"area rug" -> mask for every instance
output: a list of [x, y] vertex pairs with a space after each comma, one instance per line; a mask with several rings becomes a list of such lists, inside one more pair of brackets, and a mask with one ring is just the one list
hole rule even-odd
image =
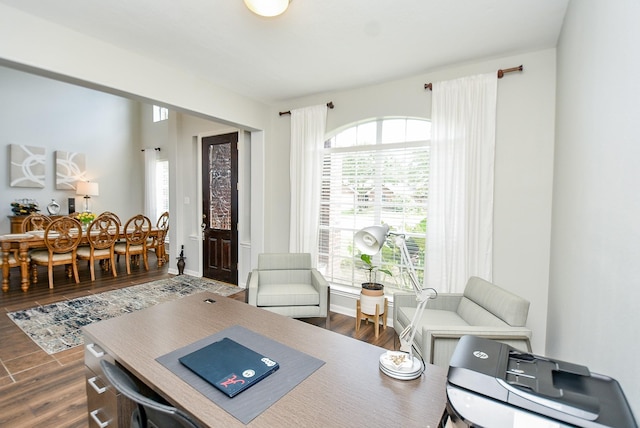
[[207, 291], [224, 296], [229, 296], [242, 290], [237, 287], [228, 285], [224, 283], [204, 278], [200, 278], [184, 275], [133, 286], [23, 310], [8, 313], [9, 318], [48, 354], [54, 354], [83, 344], [81, 328], [92, 323], [149, 307], [161, 303], [181, 298], [198, 292]]

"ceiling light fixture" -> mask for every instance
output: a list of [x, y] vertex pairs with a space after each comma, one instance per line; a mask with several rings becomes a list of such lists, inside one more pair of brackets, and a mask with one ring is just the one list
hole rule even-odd
[[258, 15], [268, 17], [272, 17], [277, 16], [285, 12], [288, 7], [291, 0], [244, 0], [245, 5], [253, 12]]

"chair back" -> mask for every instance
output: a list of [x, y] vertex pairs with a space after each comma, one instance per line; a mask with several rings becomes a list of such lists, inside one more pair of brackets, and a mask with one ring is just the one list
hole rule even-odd
[[119, 224], [116, 219], [116, 218], [110, 215], [101, 214], [91, 223], [87, 229], [87, 238], [91, 247], [95, 249], [107, 249], [112, 247], [119, 237]]
[[464, 292], [457, 311], [458, 315], [471, 325], [502, 325], [503, 322], [510, 326], [517, 327], [524, 327], [526, 324], [530, 302], [481, 278], [475, 277], [470, 277], [465, 288]]
[[120, 368], [106, 360], [101, 360], [100, 364], [104, 374], [113, 387], [123, 395], [136, 403], [139, 407], [132, 413], [131, 422], [131, 427], [145, 427], [149, 426], [168, 427], [199, 428], [198, 424], [190, 418], [187, 414], [176, 408], [159, 402], [141, 394], [139, 389], [133, 380]]
[[157, 221], [156, 225], [158, 229], [164, 231], [165, 233], [168, 232], [169, 228], [169, 213], [170, 212], [166, 211], [165, 212], [161, 214]]
[[158, 230], [158, 234], [155, 240], [158, 241], [164, 241], [169, 229], [169, 213], [170, 212], [166, 211], [161, 214], [157, 221], [156, 226]]
[[45, 215], [38, 213], [31, 213], [24, 219], [23, 219], [21, 227], [22, 229], [22, 234], [30, 231], [44, 231], [51, 222], [51, 218]]
[[82, 239], [82, 225], [78, 220], [65, 216], [52, 221], [45, 229], [44, 238], [45, 243], [50, 253], [66, 253], [76, 250]]
[[141, 245], [146, 246], [147, 239], [151, 230], [151, 222], [149, 218], [141, 214], [138, 214], [129, 219], [126, 223], [123, 232], [128, 246], [134, 246]]
[[311, 283], [311, 272], [312, 268], [311, 257], [310, 253], [263, 253], [258, 255], [258, 265], [257, 267], [260, 272], [260, 282], [264, 284], [290, 284]]
[[102, 213], [98, 216], [112, 216], [121, 227], [122, 223], [119, 217], [119, 216], [114, 213], [109, 211], [106, 211]]

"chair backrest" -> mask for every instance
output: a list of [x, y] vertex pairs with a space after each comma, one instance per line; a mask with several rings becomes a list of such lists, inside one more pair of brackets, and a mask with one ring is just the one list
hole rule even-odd
[[91, 223], [87, 229], [87, 238], [91, 247], [95, 249], [104, 249], [112, 247], [119, 237], [119, 224], [116, 219], [116, 218], [108, 214], [101, 214]]
[[260, 282], [266, 284], [282, 284], [305, 283], [311, 283], [311, 255], [308, 253], [264, 253], [258, 255], [258, 269], [260, 272]]
[[158, 230], [158, 234], [157, 239], [159, 241], [163, 241], [168, 233], [169, 227], [169, 212], [165, 210], [165, 212], [161, 214], [157, 221], [156, 226]]
[[82, 225], [78, 220], [65, 216], [52, 221], [45, 229], [44, 238], [45, 243], [50, 253], [67, 253], [76, 249], [82, 239]]
[[312, 269], [311, 260], [311, 255], [308, 253], [264, 253], [258, 255], [258, 270], [295, 270], [299, 269], [308, 270]]
[[197, 428], [200, 426], [185, 413], [175, 407], [161, 403], [142, 394], [134, 381], [121, 369], [115, 365], [105, 360], [100, 360], [101, 367], [107, 379], [115, 389], [128, 398], [138, 404], [138, 409], [132, 413], [131, 427], [139, 427], [156, 426], [161, 428], [166, 427], [174, 427]]
[[114, 213], [109, 211], [106, 211], [102, 213], [98, 216], [110, 216], [114, 218], [118, 224], [118, 225], [122, 225], [122, 223], [119, 217], [119, 216]]
[[21, 227], [22, 229], [22, 233], [25, 233], [29, 231], [36, 231], [40, 230], [44, 231], [51, 222], [51, 218], [45, 215], [38, 213], [31, 213], [24, 219], [23, 219]]
[[169, 227], [169, 213], [170, 212], [166, 211], [160, 215], [158, 219], [156, 224], [157, 228], [166, 231], [168, 231]]
[[129, 219], [126, 223], [122, 232], [124, 234], [127, 244], [131, 246], [140, 245], [146, 245], [146, 241], [151, 230], [151, 223], [148, 217], [141, 214], [138, 214]]
[[[463, 319], [473, 325], [501, 325], [503, 322], [511, 326], [518, 327], [523, 327], [526, 323], [530, 303], [526, 300], [478, 277], [471, 277], [465, 287], [464, 293], [459, 305], [457, 312]], [[495, 322], [490, 317], [498, 318]]]

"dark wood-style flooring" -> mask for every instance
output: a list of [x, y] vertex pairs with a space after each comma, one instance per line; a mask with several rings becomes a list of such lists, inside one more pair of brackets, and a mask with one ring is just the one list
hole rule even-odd
[[[84, 367], [84, 350], [82, 346], [51, 355], [47, 354], [13, 323], [5, 313], [0, 318], [0, 427], [33, 427], [40, 426], [63, 427], [88, 427]], [[0, 305], [4, 313], [130, 286], [150, 281], [171, 277], [167, 272], [167, 265], [158, 268], [154, 256], [150, 255], [150, 271], [133, 267], [131, 275], [127, 275], [124, 261], [120, 261], [117, 279], [96, 267], [96, 281], [91, 283], [87, 263], [79, 263], [80, 284], [75, 284], [72, 279], [67, 279], [63, 267], [55, 268], [54, 289], [49, 290], [46, 269], [39, 270], [38, 283], [32, 284], [27, 292], [22, 292], [19, 283], [20, 277], [18, 269], [12, 269], [10, 291], [0, 293]], [[393, 349], [398, 340], [392, 327], [381, 330], [378, 339], [374, 335], [373, 324], [364, 322], [356, 335], [354, 318], [336, 313], [331, 313], [331, 327], [332, 331], [388, 349]], [[309, 319], [304, 321], [324, 328], [324, 319]], [[245, 301], [245, 291], [232, 296], [238, 300]]]

